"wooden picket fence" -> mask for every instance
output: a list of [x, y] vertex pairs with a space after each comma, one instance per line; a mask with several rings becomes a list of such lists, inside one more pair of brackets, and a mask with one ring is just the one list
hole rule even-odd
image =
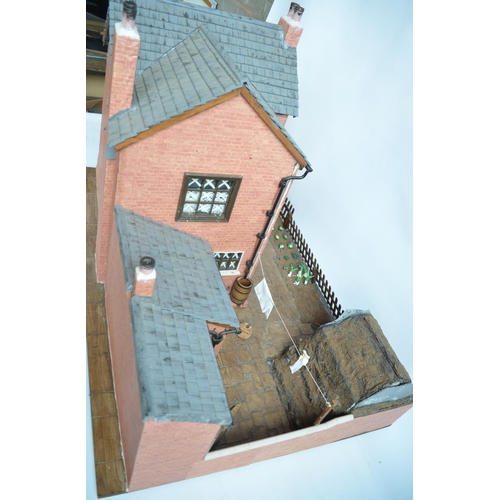
[[293, 219], [293, 215], [295, 210], [290, 201], [286, 199], [280, 213], [283, 220], [283, 226], [289, 233], [297, 248], [300, 252], [304, 261], [314, 276], [314, 281], [318, 286], [323, 295], [335, 318], [338, 318], [344, 311], [339, 303], [326, 278], [311, 250], [305, 241], [301, 232]]

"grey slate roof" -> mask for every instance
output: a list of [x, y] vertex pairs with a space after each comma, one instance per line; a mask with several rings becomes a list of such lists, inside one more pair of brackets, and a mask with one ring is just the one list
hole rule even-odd
[[221, 96], [243, 85], [244, 77], [236, 68], [233, 61], [224, 54], [224, 48], [210, 36], [206, 29], [201, 28], [196, 30], [146, 69], [136, 76], [133, 99], [131, 108], [118, 113], [110, 118], [108, 131], [109, 145], [114, 146], [153, 126]]
[[204, 240], [143, 216], [116, 205], [115, 214], [127, 290], [132, 291], [135, 268], [143, 255], [155, 258], [156, 280], [152, 298], [136, 297], [131, 298], [131, 311], [136, 352], [136, 359], [141, 391], [143, 419], [216, 423], [227, 426], [232, 422], [222, 381], [209, 336], [206, 322], [220, 323], [236, 328], [239, 324], [215, 263], [210, 245]]
[[144, 420], [212, 423], [224, 425], [231, 425], [232, 421], [221, 377], [205, 322], [199, 319], [165, 310], [145, 297], [132, 297], [131, 308], [137, 366], [140, 387], [142, 411]]
[[[200, 26], [206, 25], [217, 41], [221, 43], [243, 73], [248, 76], [265, 99], [276, 113], [285, 115], [298, 116], [298, 85], [296, 48], [288, 47], [284, 40], [282, 28], [278, 25], [225, 12], [206, 8], [174, 0], [138, 0], [138, 10], [136, 25], [141, 38], [140, 50], [137, 71], [142, 71]], [[115, 23], [121, 21], [122, 3], [115, 0], [109, 0], [109, 30], [111, 34]], [[109, 44], [112, 51], [112, 36]]]
[[293, 147], [305, 158], [305, 156], [259, 91], [237, 67], [222, 45], [213, 37], [205, 25], [197, 29], [141, 73], [136, 76], [133, 100], [131, 108], [121, 111], [110, 118], [108, 125], [108, 138], [110, 146], [114, 146], [156, 125], [241, 87], [245, 86], [273, 121], [275, 127], [283, 133]]

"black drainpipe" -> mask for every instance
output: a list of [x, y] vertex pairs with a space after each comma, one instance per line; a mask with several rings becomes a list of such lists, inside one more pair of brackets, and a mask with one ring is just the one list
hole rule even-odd
[[242, 333], [242, 331], [239, 327], [235, 329], [231, 330], [226, 330], [219, 333], [214, 330], [209, 330], [210, 335], [211, 333], [212, 346], [214, 347], [223, 341], [224, 335], [231, 334], [233, 333], [238, 334]]
[[274, 215], [282, 194], [286, 187], [287, 183], [291, 180], [300, 180], [305, 178], [313, 170], [309, 163], [305, 165], [306, 172], [301, 176], [291, 176], [282, 178], [278, 185], [280, 189], [275, 201], [274, 205], [272, 209], [267, 211], [266, 215], [268, 218], [266, 225], [263, 232], [257, 234], [258, 242], [252, 258], [251, 260], [247, 260], [246, 263], [247, 268], [244, 277], [247, 278], [253, 266], [256, 257], [268, 230], [271, 220]]

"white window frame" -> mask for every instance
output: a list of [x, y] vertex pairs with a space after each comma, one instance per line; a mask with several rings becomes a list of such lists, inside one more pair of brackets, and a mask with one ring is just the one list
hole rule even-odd
[[220, 252], [215, 252], [213, 253], [214, 257], [214, 261], [216, 259], [216, 255], [221, 255], [228, 254], [226, 255], [236, 254], [240, 254], [240, 257], [236, 269], [232, 270], [223, 270], [219, 269], [221, 276], [236, 276], [242, 274], [239, 270], [240, 266], [243, 261], [244, 252], [242, 251], [218, 251]]

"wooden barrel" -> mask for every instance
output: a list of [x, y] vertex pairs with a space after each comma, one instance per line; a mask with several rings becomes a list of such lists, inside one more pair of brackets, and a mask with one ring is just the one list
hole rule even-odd
[[251, 280], [247, 278], [238, 277], [234, 283], [230, 295], [230, 300], [237, 305], [243, 304], [248, 297], [252, 289], [253, 285]]

